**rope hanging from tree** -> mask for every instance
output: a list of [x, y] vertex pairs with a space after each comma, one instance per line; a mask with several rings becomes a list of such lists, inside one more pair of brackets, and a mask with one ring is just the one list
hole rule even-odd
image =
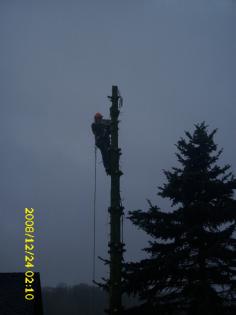
[[95, 281], [95, 265], [96, 247], [96, 190], [97, 174], [96, 170], [97, 166], [97, 149], [95, 144], [94, 151], [94, 186], [93, 203], [93, 260], [92, 279], [94, 283]]

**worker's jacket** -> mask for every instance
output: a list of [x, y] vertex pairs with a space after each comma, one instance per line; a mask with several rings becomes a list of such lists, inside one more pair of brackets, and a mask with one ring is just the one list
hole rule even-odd
[[107, 120], [103, 119], [101, 121], [96, 123], [94, 122], [91, 127], [92, 127], [92, 130], [95, 136], [95, 144], [98, 146], [104, 145], [109, 145], [110, 143], [111, 124], [111, 121], [106, 119]]

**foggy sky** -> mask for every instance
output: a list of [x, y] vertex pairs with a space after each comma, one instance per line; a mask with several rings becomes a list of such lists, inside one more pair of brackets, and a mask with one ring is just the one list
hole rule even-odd
[[[110, 104], [107, 98], [111, 93], [111, 86], [117, 84], [125, 101], [120, 118], [120, 146], [122, 150], [121, 168], [124, 174], [121, 179], [121, 190], [125, 211], [136, 209], [147, 209], [147, 199], [169, 211], [169, 204], [156, 195], [157, 189], [165, 180], [162, 170], [177, 165], [174, 145], [187, 129], [193, 131], [193, 125], [205, 120], [210, 129], [219, 128], [215, 140], [224, 150], [221, 162], [232, 164], [232, 171], [236, 174], [235, 125], [236, 43], [236, 5], [234, 0], [200, 0], [96, 1], [56, 1], [50, 0], [32, 1], [0, 0], [0, 143], [1, 147], [0, 164], [0, 272], [11, 272], [24, 271], [24, 207], [35, 207], [36, 240], [36, 270], [40, 271], [42, 285], [55, 285], [61, 282], [72, 284], [83, 282], [91, 283], [92, 264], [94, 164], [94, 139], [90, 128], [95, 112], [100, 111], [108, 118]], [[96, 226], [97, 248], [96, 254], [107, 259], [109, 190], [110, 180], [105, 173], [98, 154], [97, 179], [97, 222]], [[124, 234], [127, 244], [125, 258], [134, 260], [142, 257], [141, 249], [147, 245], [146, 235], [125, 221]], [[108, 269], [98, 260], [96, 266], [96, 277], [108, 276]]]

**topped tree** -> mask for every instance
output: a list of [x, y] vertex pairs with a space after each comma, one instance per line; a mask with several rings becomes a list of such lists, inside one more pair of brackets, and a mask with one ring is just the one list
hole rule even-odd
[[213, 140], [216, 130], [209, 133], [204, 122], [195, 126], [193, 134], [185, 131], [186, 139], [181, 138], [176, 145], [178, 150], [176, 155], [180, 164], [179, 168], [173, 167], [171, 171], [164, 171], [168, 182], [161, 187], [158, 196], [172, 200], [172, 211], [167, 213], [149, 203], [150, 208], [146, 212], [139, 210], [129, 212], [131, 221], [139, 228], [143, 230], [153, 238], [149, 243], [149, 247], [144, 249], [149, 257], [136, 263], [127, 263], [125, 267], [125, 287], [127, 292], [139, 296], [143, 303], [127, 312], [131, 314], [161, 314], [216, 315], [233, 314], [233, 306], [236, 295], [236, 258], [235, 253], [236, 241], [233, 235], [236, 229], [236, 201], [233, 197], [234, 189], [236, 189], [236, 181], [230, 170], [230, 165], [220, 166], [216, 163], [223, 150], [217, 151], [217, 146]]

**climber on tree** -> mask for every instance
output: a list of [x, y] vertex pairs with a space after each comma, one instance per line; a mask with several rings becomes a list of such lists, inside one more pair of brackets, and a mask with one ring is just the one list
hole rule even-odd
[[106, 119], [103, 119], [103, 117], [100, 113], [96, 113], [94, 117], [94, 121], [91, 126], [92, 128], [93, 133], [95, 136], [95, 142], [96, 146], [100, 149], [102, 157], [104, 167], [106, 171], [107, 175], [110, 175], [110, 143], [111, 125], [111, 121]]

